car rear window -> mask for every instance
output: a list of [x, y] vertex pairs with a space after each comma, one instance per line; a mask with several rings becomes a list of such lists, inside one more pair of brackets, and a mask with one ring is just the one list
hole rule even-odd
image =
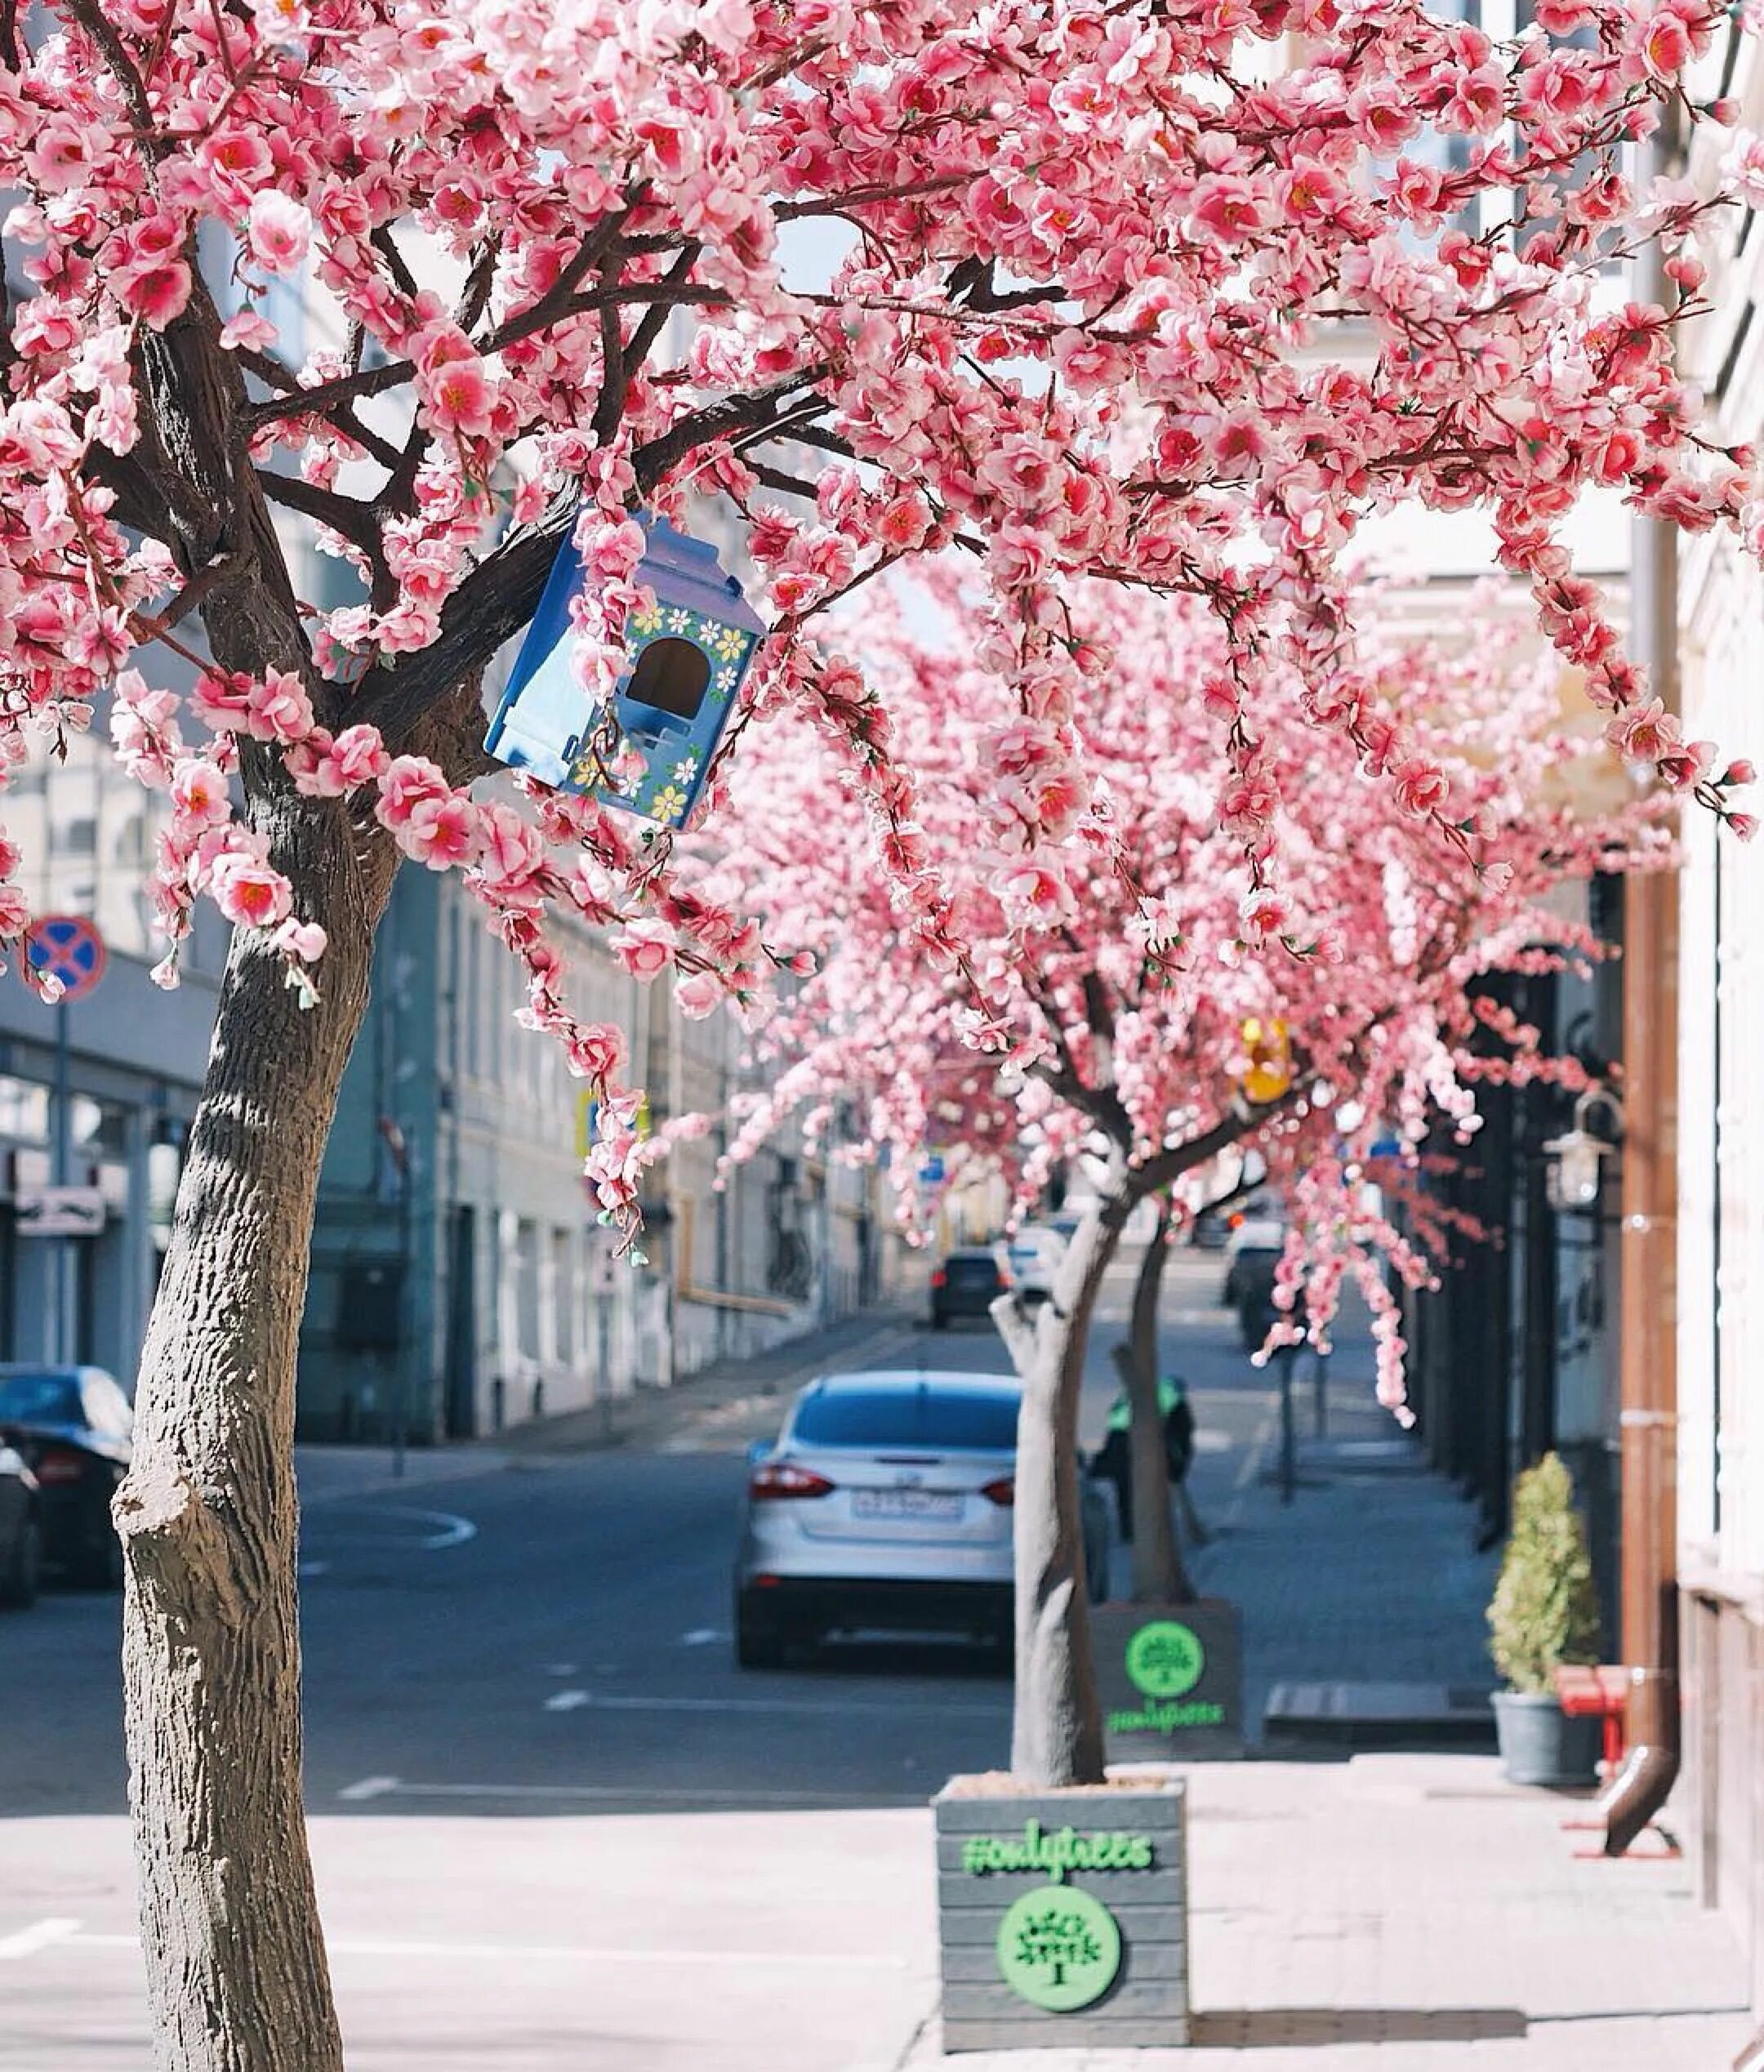
[[946, 1263], [946, 1273], [949, 1281], [978, 1285], [996, 1285], [999, 1277], [997, 1262], [989, 1256], [953, 1256]]
[[1014, 1392], [940, 1392], [935, 1388], [871, 1390], [853, 1388], [817, 1393], [806, 1398], [797, 1409], [793, 1428], [794, 1438], [803, 1444], [1013, 1451], [1016, 1442], [1018, 1401]]
[[82, 1425], [86, 1423], [77, 1375], [43, 1373], [0, 1376], [0, 1421], [29, 1424]]

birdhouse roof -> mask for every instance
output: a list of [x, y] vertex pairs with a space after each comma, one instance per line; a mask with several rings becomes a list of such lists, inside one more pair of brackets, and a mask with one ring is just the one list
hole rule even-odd
[[645, 515], [639, 519], [648, 537], [648, 545], [636, 579], [653, 590], [659, 602], [687, 608], [718, 622], [762, 637], [768, 629], [746, 599], [738, 581], [722, 569], [714, 546], [681, 532], [663, 519]]

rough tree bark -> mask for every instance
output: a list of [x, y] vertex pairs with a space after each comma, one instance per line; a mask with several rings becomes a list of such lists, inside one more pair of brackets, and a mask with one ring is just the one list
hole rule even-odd
[[1102, 1781], [1103, 1775], [1103, 1727], [1091, 1655], [1076, 1441], [1078, 1408], [1090, 1320], [1096, 1299], [1134, 1201], [1124, 1179], [1082, 1223], [1060, 1264], [1051, 1298], [1031, 1315], [1011, 1296], [1001, 1297], [992, 1312], [1024, 1387], [1019, 1415], [1013, 1516], [1015, 1591], [1015, 1685], [1011, 1762], [1013, 1775], [1044, 1789]]
[[178, 1198], [172, 1241], [139, 1370], [134, 1462], [115, 1505], [127, 1556], [123, 1651], [127, 1742], [139, 1865], [140, 1920], [158, 2065], [166, 2072], [332, 2072], [342, 2063], [302, 1818], [295, 1492], [292, 1466], [296, 1354], [318, 1175], [341, 1075], [366, 1005], [373, 936], [394, 875], [396, 853], [387, 837], [351, 822], [338, 803], [303, 800], [283, 785], [252, 801], [252, 824], [270, 833], [274, 860], [300, 889], [303, 911], [327, 929], [318, 1005], [302, 1013], [278, 959], [252, 931], [235, 934]]
[[1160, 1192], [1241, 1138], [1258, 1112], [1236, 1107], [1212, 1129], [1136, 1166], [1130, 1165], [1124, 1138], [1117, 1138], [1097, 1202], [1075, 1235], [1056, 1276], [1053, 1297], [1031, 1316], [1012, 1294], [996, 1301], [991, 1312], [1024, 1388], [1019, 1417], [1013, 1517], [1016, 1642], [1011, 1770], [1018, 1779], [1045, 1789], [1100, 1781], [1103, 1776], [1103, 1731], [1090, 1647], [1088, 1597], [1085, 1583], [1076, 1438], [1078, 1409], [1089, 1325], [1106, 1272], [1136, 1203]]
[[1141, 1262], [1132, 1303], [1129, 1339], [1114, 1348], [1113, 1356], [1128, 1396], [1134, 1537], [1132, 1543], [1132, 1597], [1136, 1603], [1187, 1603], [1195, 1597], [1172, 1518], [1172, 1493], [1158, 1393], [1157, 1326], [1159, 1303], [1172, 1218], [1168, 1196], [1161, 1201], [1155, 1232]]

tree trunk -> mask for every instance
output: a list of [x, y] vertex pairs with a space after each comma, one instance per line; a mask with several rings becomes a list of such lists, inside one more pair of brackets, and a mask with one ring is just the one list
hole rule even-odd
[[1135, 1286], [1129, 1339], [1114, 1348], [1114, 1357], [1128, 1395], [1134, 1536], [1132, 1545], [1133, 1601], [1138, 1603], [1187, 1603], [1195, 1597], [1173, 1526], [1170, 1477], [1158, 1392], [1158, 1310], [1170, 1226], [1170, 1210], [1167, 1196], [1161, 1203], [1156, 1232], [1143, 1259]]
[[994, 1314], [1024, 1386], [1018, 1428], [1014, 1501], [1015, 1673], [1011, 1767], [1014, 1776], [1042, 1789], [1101, 1781], [1103, 1776], [1103, 1729], [1091, 1655], [1077, 1454], [1077, 1418], [1089, 1322], [1100, 1286], [1133, 1202], [1124, 1185], [1080, 1226], [1059, 1267], [1053, 1296], [1030, 1318], [1009, 1295], [995, 1305]]
[[366, 1005], [372, 942], [397, 865], [386, 836], [351, 820], [341, 803], [301, 800], [252, 752], [252, 824], [270, 835], [272, 859], [293, 881], [301, 913], [327, 929], [318, 1005], [304, 1013], [261, 934], [235, 934], [176, 1208], [172, 1243], [153, 1312], [138, 1383], [134, 1463], [115, 1504], [127, 1559], [122, 1660], [142, 1937], [160, 2072], [341, 2072], [341, 2055], [304, 1828], [292, 1441], [298, 1341], [318, 1176], [340, 1081]]

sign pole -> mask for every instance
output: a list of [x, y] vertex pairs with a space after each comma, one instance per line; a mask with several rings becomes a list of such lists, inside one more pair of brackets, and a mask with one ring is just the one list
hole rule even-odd
[[[65, 992], [56, 1000], [52, 1133], [52, 1177], [55, 1186], [65, 1187], [69, 1182], [71, 1140], [71, 1072], [69, 1002]], [[52, 1329], [51, 1334], [51, 1359], [58, 1364], [73, 1360], [75, 1350], [75, 1335], [71, 1312], [74, 1307], [73, 1240], [65, 1233], [52, 1239], [51, 1274]]]
[[1294, 1392], [1294, 1373], [1297, 1349], [1290, 1345], [1282, 1348], [1277, 1357], [1280, 1361], [1281, 1424], [1281, 1485], [1282, 1505], [1290, 1505], [1294, 1500], [1296, 1481], [1296, 1461]]

